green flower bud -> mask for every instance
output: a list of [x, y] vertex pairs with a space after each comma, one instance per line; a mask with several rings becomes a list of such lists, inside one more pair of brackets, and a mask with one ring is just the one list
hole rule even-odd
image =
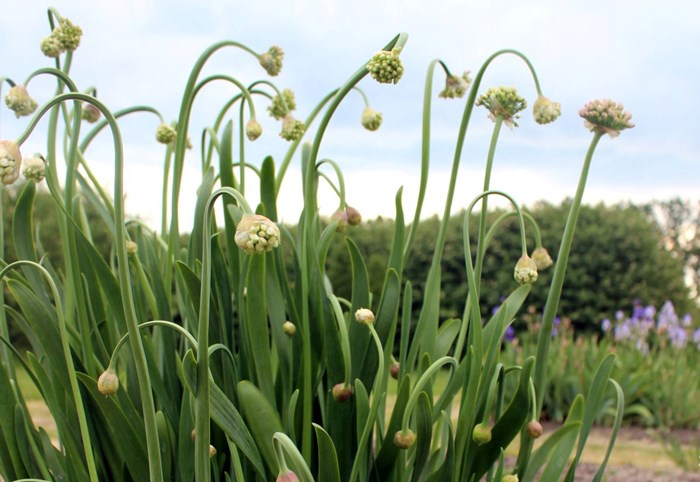
[[334, 385], [332, 389], [332, 395], [335, 401], [342, 403], [350, 399], [352, 395], [352, 387], [343, 383], [339, 383]]
[[251, 118], [246, 125], [246, 135], [249, 140], [253, 141], [260, 137], [262, 133], [262, 127], [258, 121], [254, 118]]
[[95, 105], [88, 103], [84, 103], [82, 107], [82, 119], [90, 123], [94, 124], [99, 120], [101, 116], [101, 112]]
[[249, 254], [268, 252], [280, 245], [280, 233], [279, 229], [275, 223], [264, 216], [255, 214], [246, 214], [238, 224], [235, 235], [235, 241], [239, 248]]
[[260, 64], [270, 76], [277, 76], [280, 72], [282, 68], [282, 63], [284, 56], [283, 50], [279, 47], [273, 45], [267, 52], [260, 55], [259, 60]]
[[286, 321], [283, 325], [283, 331], [287, 336], [291, 337], [295, 336], [296, 332], [296, 327], [292, 322], [288, 321]]
[[156, 139], [159, 143], [167, 145], [175, 142], [177, 135], [176, 129], [164, 123], [159, 125], [156, 131]]
[[54, 29], [52, 34], [55, 38], [63, 51], [72, 52], [78, 48], [83, 33], [81, 28], [72, 24], [69, 19], [60, 19], [59, 25]]
[[46, 56], [50, 58], [55, 58], [59, 56], [63, 51], [60, 43], [54, 35], [50, 35], [42, 40], [40, 47], [42, 53]]
[[526, 254], [526, 255], [521, 256], [516, 264], [514, 271], [514, 277], [517, 282], [522, 285], [527, 283], [531, 284], [535, 282], [538, 277], [537, 266], [533, 260]]
[[549, 98], [539, 95], [533, 106], [533, 117], [538, 124], [544, 125], [555, 121], [561, 114], [561, 108], [560, 103], [551, 101]]
[[635, 127], [635, 124], [630, 121], [632, 116], [629, 112], [625, 112], [622, 104], [613, 101], [609, 99], [603, 100], [594, 100], [588, 103], [579, 111], [579, 115], [585, 119], [584, 124], [590, 131], [607, 134], [611, 137], [617, 137], [622, 130]]
[[277, 476], [276, 482], [299, 482], [298, 478], [294, 472], [290, 470], [287, 470], [287, 471], [283, 473], [279, 473], [278, 478]]
[[331, 220], [333, 221], [337, 221], [336, 232], [344, 233], [346, 229], [348, 224], [348, 217], [347, 210], [338, 210], [332, 215]]
[[348, 206], [346, 209], [348, 224], [351, 226], [356, 226], [360, 224], [362, 220], [361, 213], [355, 208]]
[[304, 134], [305, 130], [305, 126], [303, 122], [295, 119], [291, 113], [288, 113], [284, 118], [282, 124], [282, 129], [279, 135], [284, 139], [288, 141], [296, 141], [302, 138]]
[[216, 448], [212, 445], [210, 445], [209, 448], [209, 458], [212, 459], [216, 456], [217, 452]]
[[396, 432], [393, 439], [394, 445], [401, 449], [407, 449], [411, 447], [415, 443], [416, 437], [415, 433], [412, 430], [408, 429], [405, 431], [401, 430]]
[[371, 76], [379, 83], [391, 83], [396, 84], [401, 78], [404, 72], [404, 68], [399, 56], [401, 49], [394, 49], [390, 51], [381, 51], [375, 54], [367, 64], [367, 68]]
[[507, 474], [509, 475], [505, 475], [501, 478], [501, 482], [519, 482], [519, 479], [517, 475], [515, 474]]
[[0, 184], [7, 186], [13, 184], [19, 176], [22, 159], [19, 149], [16, 142], [4, 140], [0, 142]]
[[487, 443], [491, 440], [492, 436], [491, 428], [487, 424], [479, 423], [474, 427], [472, 435], [472, 440], [478, 445], [482, 445]]
[[543, 434], [544, 430], [542, 426], [539, 422], [535, 420], [531, 420], [527, 425], [526, 429], [529, 436], [535, 439], [540, 438]]
[[35, 111], [38, 105], [36, 101], [30, 96], [25, 86], [19, 84], [10, 88], [5, 98], [5, 102], [8, 108], [14, 112], [17, 118], [30, 115]]
[[365, 308], [361, 308], [356, 311], [355, 316], [356, 322], [367, 325], [373, 324], [375, 320], [375, 316], [373, 312], [369, 309]]
[[543, 247], [539, 247], [534, 250], [532, 254], [532, 258], [536, 265], [537, 270], [540, 271], [545, 270], [553, 264], [553, 261], [547, 250]]
[[268, 108], [270, 115], [277, 120], [283, 119], [288, 113], [296, 109], [295, 94], [291, 89], [284, 89], [272, 99], [271, 104]]
[[34, 154], [34, 156], [30, 158], [24, 159], [24, 166], [22, 170], [23, 175], [27, 180], [31, 180], [37, 183], [43, 181], [45, 174], [45, 161], [40, 154]]
[[514, 120], [520, 117], [518, 113], [527, 107], [527, 102], [519, 95], [514, 87], [498, 87], [489, 89], [477, 99], [476, 106], [483, 106], [489, 110], [489, 118], [495, 121], [497, 116], [501, 116], [505, 124], [511, 127], [518, 127], [518, 123]]
[[117, 375], [113, 368], [109, 367], [106, 371], [101, 374], [97, 381], [98, 391], [102, 394], [106, 396], [110, 396], [114, 395], [118, 391], [119, 385], [119, 380]]
[[465, 71], [462, 76], [450, 75], [446, 77], [446, 84], [444, 89], [439, 93], [439, 97], [448, 99], [459, 98], [463, 97], [471, 84], [472, 80], [469, 75], [469, 71]]
[[126, 251], [128, 256], [134, 256], [136, 255], [138, 251], [138, 247], [137, 243], [131, 240], [127, 240], [125, 244], [126, 244]]
[[376, 131], [381, 125], [383, 119], [382, 114], [367, 106], [362, 112], [361, 121], [362, 126], [368, 130], [372, 131]]

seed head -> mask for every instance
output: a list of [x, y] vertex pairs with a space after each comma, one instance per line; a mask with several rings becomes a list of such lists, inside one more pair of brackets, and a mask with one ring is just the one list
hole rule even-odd
[[352, 387], [343, 383], [339, 383], [334, 385], [332, 389], [332, 395], [335, 401], [342, 403], [348, 400], [352, 395]]
[[288, 113], [284, 118], [282, 124], [282, 129], [279, 135], [284, 139], [288, 141], [296, 141], [302, 138], [304, 134], [305, 130], [305, 126], [303, 122], [295, 119], [291, 113]]
[[282, 68], [282, 62], [284, 57], [284, 53], [281, 47], [273, 45], [267, 52], [260, 55], [259, 60], [260, 64], [270, 76], [277, 76], [280, 72]]
[[283, 331], [287, 336], [291, 337], [295, 336], [296, 332], [296, 327], [292, 322], [288, 321], [286, 321], [283, 325]]
[[346, 211], [348, 220], [348, 224], [351, 226], [356, 226], [360, 224], [362, 220], [361, 213], [357, 209], [347, 205]]
[[538, 276], [537, 267], [536, 262], [526, 254], [521, 256], [516, 264], [514, 271], [514, 277], [517, 282], [522, 285], [528, 283], [532, 284], [536, 281]]
[[518, 113], [527, 107], [527, 102], [519, 95], [514, 87], [498, 87], [494, 88], [490, 88], [476, 100], [476, 106], [484, 106], [489, 112], [489, 118], [495, 122], [497, 116], [501, 116], [505, 124], [511, 127], [518, 127], [518, 123], [514, 120], [520, 117]]
[[631, 122], [632, 115], [628, 112], [624, 111], [624, 106], [609, 99], [603, 100], [594, 100], [587, 103], [579, 111], [579, 115], [585, 119], [584, 124], [590, 131], [607, 134], [611, 137], [617, 137], [622, 130], [635, 127], [635, 124]]
[[290, 470], [287, 471], [279, 474], [276, 480], [276, 482], [299, 482], [298, 478], [294, 472]]
[[119, 380], [117, 375], [113, 368], [109, 367], [107, 370], [102, 373], [98, 379], [97, 386], [100, 393], [106, 396], [110, 396], [114, 395], [118, 391], [119, 385]]
[[295, 94], [291, 89], [284, 89], [272, 99], [271, 104], [268, 108], [270, 115], [277, 120], [283, 119], [288, 113], [296, 109]]
[[60, 20], [59, 25], [55, 27], [52, 34], [56, 39], [63, 51], [72, 52], [78, 48], [83, 33], [80, 27], [72, 24], [70, 20], [64, 18]]
[[375, 54], [367, 64], [367, 68], [371, 76], [379, 83], [391, 83], [396, 84], [401, 78], [404, 72], [404, 68], [399, 56], [401, 49], [394, 49], [390, 51], [381, 51]]
[[362, 112], [361, 121], [362, 126], [368, 130], [372, 131], [376, 131], [381, 125], [383, 119], [382, 114], [367, 106]]
[[540, 271], [545, 270], [553, 264], [553, 261], [546, 248], [542, 247], [539, 247], [534, 250], [532, 254], [532, 258], [535, 263], [537, 270]]
[[264, 216], [255, 214], [249, 214], [243, 216], [237, 227], [235, 235], [235, 241], [239, 248], [249, 254], [268, 252], [280, 245], [280, 233], [279, 229], [275, 223]]
[[560, 103], [551, 101], [549, 98], [539, 95], [533, 106], [533, 117], [538, 124], [544, 125], [555, 121], [561, 114], [561, 107]]
[[480, 423], [475, 426], [473, 430], [472, 437], [473, 441], [478, 445], [482, 445], [487, 443], [491, 440], [492, 436], [491, 428], [486, 424]]
[[5, 98], [5, 102], [8, 108], [14, 112], [17, 118], [30, 115], [35, 111], [38, 105], [36, 101], [30, 96], [25, 86], [18, 84], [10, 88]]
[[50, 35], [42, 40], [40, 47], [42, 53], [46, 56], [50, 58], [55, 58], [59, 56], [63, 51], [60, 43], [54, 35]]
[[254, 141], [259, 138], [262, 133], [262, 127], [258, 121], [254, 118], [251, 118], [246, 125], [246, 136], [250, 141]]
[[416, 437], [415, 433], [412, 430], [408, 429], [405, 431], [401, 430], [396, 432], [393, 439], [394, 445], [401, 449], [407, 449], [411, 447], [415, 443]]
[[439, 97], [447, 99], [462, 98], [465, 94], [471, 84], [472, 80], [469, 75], [469, 71], [465, 71], [462, 76], [450, 75], [446, 76], [446, 84], [444, 89], [439, 93]]
[[158, 126], [156, 133], [156, 139], [159, 143], [167, 145], [174, 143], [177, 137], [177, 133], [175, 129], [169, 125], [163, 123]]
[[544, 432], [544, 430], [542, 426], [539, 422], [535, 420], [531, 420], [527, 425], [526, 430], [530, 437], [536, 439], [542, 436]]
[[101, 115], [101, 111], [94, 105], [90, 103], [84, 103], [82, 107], [82, 119], [92, 124], [96, 123], [100, 119]]
[[45, 161], [40, 154], [34, 154], [34, 156], [26, 159], [24, 159], [24, 166], [22, 170], [22, 173], [27, 180], [31, 180], [37, 183], [41, 182], [45, 176]]
[[4, 140], [0, 142], [0, 185], [8, 186], [14, 183], [19, 176], [22, 157], [16, 142]]
[[373, 312], [369, 309], [365, 308], [361, 308], [356, 311], [355, 316], [356, 321], [362, 324], [368, 325], [373, 324], [375, 320], [375, 316]]

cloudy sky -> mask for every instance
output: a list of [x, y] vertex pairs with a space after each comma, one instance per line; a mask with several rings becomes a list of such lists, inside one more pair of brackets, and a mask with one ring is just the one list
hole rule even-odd
[[[406, 216], [412, 214], [418, 187], [422, 98], [426, 70], [431, 59], [442, 58], [453, 72], [476, 71], [493, 50], [512, 47], [526, 53], [536, 68], [545, 95], [562, 103], [562, 117], [554, 125], [538, 126], [526, 110], [517, 129], [503, 129], [496, 155], [491, 187], [504, 190], [526, 205], [541, 199], [557, 202], [573, 194], [590, 136], [576, 112], [587, 100], [607, 97], [623, 103], [637, 126], [615, 139], [605, 138], [598, 147], [585, 197], [586, 202], [644, 201], [674, 197], [700, 199], [700, 122], [695, 111], [700, 102], [700, 4], [693, 0], [646, 1], [596, 0], [573, 2], [531, 0], [526, 2], [382, 0], [364, 1], [301, 0], [247, 2], [216, 0], [137, 0], [99, 1], [57, 0], [53, 5], [85, 31], [71, 73], [81, 90], [96, 85], [99, 97], [113, 110], [140, 104], [155, 106], [169, 122], [177, 118], [184, 85], [199, 53], [217, 40], [235, 39], [262, 53], [275, 43], [286, 50], [284, 70], [274, 83], [296, 91], [299, 117], [303, 118], [325, 94], [340, 85], [398, 32], [407, 31], [410, 38], [402, 55], [406, 74], [397, 86], [378, 85], [368, 76], [361, 84], [373, 108], [382, 112], [385, 120], [379, 132], [366, 132], [358, 123], [363, 106], [361, 96], [352, 93], [339, 108], [324, 138], [320, 155], [338, 162], [345, 173], [348, 202], [359, 208], [365, 217], [393, 216], [393, 195], [403, 185]], [[163, 150], [152, 138], [158, 121], [154, 116], [140, 115], [122, 121], [126, 152], [127, 211], [159, 224]], [[0, 18], [0, 74], [21, 82], [36, 68], [52, 65], [37, 48], [49, 31], [44, 1], [15, 2]], [[433, 107], [432, 163], [425, 215], [441, 212], [464, 101], [437, 99], [445, 77], [437, 71]], [[469, 204], [480, 188], [492, 125], [482, 108], [474, 111], [463, 153], [454, 210]], [[531, 105], [537, 94], [524, 62], [512, 56], [499, 58], [488, 70], [480, 90], [499, 85], [515, 86]], [[246, 83], [266, 76], [253, 57], [239, 50], [226, 49], [214, 55], [203, 73], [233, 75]], [[212, 124], [220, 106], [236, 93], [229, 84], [213, 83], [195, 103], [190, 135], [198, 143], [202, 129]], [[279, 125], [266, 117], [264, 102], [257, 106], [265, 133], [248, 150], [248, 160], [257, 164], [268, 153], [280, 161], [287, 147], [278, 137]], [[280, 200], [284, 219], [294, 222], [302, 205], [298, 156], [291, 165]], [[181, 225], [188, 226], [200, 172], [196, 149], [188, 156], [182, 198]], [[110, 139], [106, 136], [88, 150], [89, 163], [107, 186], [113, 181]], [[0, 109], [0, 138], [17, 138], [28, 120], [17, 120], [3, 105]], [[48, 100], [55, 84], [47, 77], [32, 80], [31, 93], [40, 103]], [[43, 122], [23, 148], [24, 154], [44, 150]], [[321, 213], [331, 214], [338, 204], [329, 190], [321, 192]], [[256, 185], [246, 188], [254, 203]]]

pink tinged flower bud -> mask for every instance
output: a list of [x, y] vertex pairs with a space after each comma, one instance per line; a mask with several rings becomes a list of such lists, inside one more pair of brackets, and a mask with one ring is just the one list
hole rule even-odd
[[239, 248], [248, 254], [252, 254], [268, 252], [280, 245], [280, 233], [279, 229], [275, 223], [264, 216], [255, 214], [244, 215], [238, 224], [235, 235], [235, 241]]
[[22, 161], [21, 154], [16, 143], [12, 141], [0, 141], [0, 184], [7, 186], [13, 184], [19, 176], [21, 163]]
[[542, 247], [539, 247], [534, 250], [532, 254], [532, 258], [535, 263], [537, 270], [540, 271], [545, 270], [553, 264], [553, 261], [546, 248]]
[[382, 114], [367, 106], [362, 112], [361, 121], [362, 126], [366, 129], [372, 131], [376, 131], [381, 125], [383, 118]]
[[272, 46], [267, 52], [260, 55], [259, 60], [260, 64], [270, 76], [277, 76], [280, 72], [282, 68], [282, 63], [284, 56], [283, 50], [278, 46]]
[[98, 391], [102, 394], [106, 396], [110, 396], [114, 395], [118, 391], [119, 385], [119, 380], [117, 375], [115, 371], [110, 367], [104, 372], [100, 376], [97, 381]]
[[299, 482], [299, 480], [295, 473], [289, 470], [283, 473], [280, 473], [276, 479], [276, 482]]
[[560, 103], [551, 101], [549, 98], [539, 95], [533, 106], [533, 117], [538, 124], [544, 125], [555, 121], [561, 115], [561, 108]]
[[10, 88], [5, 98], [5, 102], [8, 108], [14, 112], [17, 118], [30, 115], [35, 111], [38, 105], [36, 101], [30, 96], [25, 86], [18, 84]]
[[331, 392], [334, 400], [340, 403], [345, 402], [351, 398], [352, 394], [352, 387], [343, 383], [339, 383], [334, 385]]
[[291, 337], [295, 336], [296, 332], [296, 327], [292, 322], [288, 321], [286, 321], [283, 325], [283, 331], [287, 336]]
[[415, 443], [416, 437], [415, 433], [412, 430], [408, 429], [405, 431], [401, 430], [396, 432], [393, 439], [394, 445], [401, 449], [407, 449], [411, 447]]
[[542, 436], [544, 432], [542, 425], [536, 420], [531, 420], [527, 425], [526, 429], [529, 436], [536, 439]]
[[291, 113], [285, 116], [282, 123], [282, 129], [279, 135], [284, 139], [288, 141], [296, 141], [301, 139], [305, 131], [305, 126], [303, 122], [295, 119]]
[[444, 89], [439, 93], [439, 97], [448, 99], [459, 98], [463, 97], [471, 84], [472, 80], [469, 75], [469, 71], [465, 71], [462, 76], [450, 75], [446, 77], [446, 84]]
[[519, 95], [514, 87], [499, 87], [495, 88], [490, 88], [476, 100], [476, 106], [484, 106], [489, 112], [489, 118], [494, 121], [500, 115], [503, 119], [504, 123], [510, 127], [518, 127], [516, 120], [520, 117], [518, 113], [527, 108], [527, 102]]
[[36, 183], [40, 182], [44, 179], [45, 175], [45, 162], [43, 158], [40, 154], [35, 154], [34, 156], [26, 159], [24, 159], [22, 172], [25, 178], [32, 181]]
[[394, 379], [398, 379], [400, 371], [400, 365], [398, 362], [394, 362], [390, 367], [390, 376]]
[[527, 283], [532, 284], [537, 280], [538, 276], [537, 267], [534, 260], [527, 255], [522, 255], [516, 264], [514, 271], [514, 277], [517, 282], [522, 285]]
[[159, 143], [167, 145], [175, 142], [177, 135], [176, 130], [172, 127], [164, 123], [159, 125], [156, 131], [156, 139]]
[[404, 68], [399, 56], [401, 49], [394, 49], [390, 51], [381, 51], [375, 54], [367, 64], [367, 68], [371, 76], [379, 83], [391, 83], [396, 84], [401, 78], [404, 72]]
[[336, 228], [336, 232], [340, 232], [341, 233], [345, 232], [348, 224], [348, 217], [347, 210], [338, 210], [332, 215], [331, 220], [337, 222]]
[[375, 316], [373, 312], [369, 309], [365, 308], [361, 308], [356, 311], [355, 316], [356, 321], [362, 324], [368, 325], [373, 324], [375, 320]]
[[251, 118], [246, 125], [246, 135], [249, 140], [253, 141], [260, 137], [262, 133], [262, 127], [256, 119]]
[[60, 19], [59, 25], [55, 27], [52, 34], [58, 42], [62, 50], [72, 52], [78, 48], [83, 33], [81, 28], [72, 24], [69, 19]]
[[360, 224], [362, 220], [361, 213], [355, 208], [348, 206], [346, 210], [348, 221], [349, 226], [356, 226]]
[[101, 115], [101, 111], [97, 107], [92, 104], [88, 103], [84, 103], [82, 107], [82, 119], [90, 123], [96, 123], [100, 119]]
[[63, 51], [60, 43], [54, 35], [50, 35], [42, 40], [40, 47], [42, 53], [47, 57], [51, 58], [55, 58], [59, 56]]
[[481, 423], [475, 426], [473, 430], [472, 437], [473, 441], [478, 445], [482, 445], [487, 443], [491, 440], [492, 434], [491, 429], [487, 424]]
[[268, 108], [270, 115], [277, 120], [283, 119], [288, 113], [296, 109], [295, 94], [291, 89], [284, 89], [272, 99], [271, 104]]
[[585, 120], [584, 124], [589, 130], [603, 134], [607, 134], [611, 137], [617, 137], [622, 130], [635, 127], [635, 124], [631, 122], [632, 115], [628, 112], [624, 111], [624, 106], [609, 99], [603, 100], [594, 100], [587, 103], [584, 107], [580, 109], [579, 114]]

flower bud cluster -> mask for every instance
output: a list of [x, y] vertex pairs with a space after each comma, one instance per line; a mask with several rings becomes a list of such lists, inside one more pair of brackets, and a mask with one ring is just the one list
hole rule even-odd
[[116, 373], [113, 368], [109, 367], [107, 370], [102, 373], [98, 379], [97, 383], [98, 391], [103, 395], [107, 396], [111, 396], [117, 393], [119, 386], [119, 379]]
[[254, 118], [251, 118], [246, 125], [246, 135], [249, 140], [253, 141], [260, 137], [262, 133], [262, 127], [258, 121]]
[[516, 265], [514, 271], [514, 279], [520, 284], [532, 284], [537, 280], [538, 274], [536, 262], [526, 254], [521, 256]]
[[238, 224], [235, 235], [235, 241], [239, 248], [249, 254], [268, 252], [280, 245], [280, 233], [279, 229], [275, 223], [264, 216], [255, 214], [249, 214], [244, 216]]
[[84, 103], [82, 107], [82, 119], [90, 123], [94, 124], [100, 119], [101, 115], [101, 111], [94, 105], [90, 103]]
[[284, 89], [272, 99], [271, 104], [268, 108], [270, 115], [277, 120], [283, 119], [288, 113], [296, 109], [296, 105], [294, 92], [290, 89]]
[[365, 308], [361, 308], [356, 311], [355, 316], [356, 322], [367, 325], [373, 324], [375, 320], [375, 316], [373, 312], [369, 309]]
[[439, 97], [447, 99], [462, 98], [465, 94], [471, 84], [472, 80], [469, 75], [470, 71], [465, 71], [462, 76], [450, 75], [446, 76], [446, 81], [445, 88], [439, 93]]
[[497, 87], [495, 88], [490, 88], [476, 100], [476, 106], [484, 106], [489, 112], [489, 118], [494, 121], [500, 115], [503, 119], [505, 124], [511, 127], [517, 127], [518, 123], [514, 120], [520, 117], [518, 113], [527, 107], [527, 101], [519, 95], [514, 87]]
[[40, 154], [35, 154], [33, 157], [25, 159], [23, 165], [22, 173], [26, 179], [34, 181], [36, 183], [43, 181], [45, 174], [45, 161]]
[[14, 141], [0, 141], [0, 184], [7, 186], [13, 184], [19, 176], [20, 168], [22, 159], [21, 154], [17, 145]]
[[632, 115], [628, 112], [624, 111], [624, 106], [609, 99], [603, 100], [594, 100], [587, 103], [579, 111], [579, 115], [585, 120], [584, 125], [591, 131], [609, 135], [611, 137], [617, 137], [622, 130], [635, 127], [635, 124], [631, 122]]
[[472, 440], [478, 445], [482, 445], [488, 443], [492, 437], [492, 433], [491, 429], [487, 424], [483, 423], [478, 423], [474, 428], [472, 434]]
[[551, 101], [549, 98], [539, 95], [533, 106], [533, 117], [538, 124], [544, 125], [555, 121], [561, 114], [561, 107], [560, 103]]
[[159, 143], [167, 145], [174, 143], [177, 137], [177, 133], [175, 129], [169, 125], [164, 123], [159, 125], [156, 131], [156, 139]]
[[25, 86], [18, 84], [10, 88], [5, 98], [5, 102], [8, 108], [14, 112], [17, 118], [30, 115], [35, 111], [38, 105], [36, 101], [30, 96]]
[[59, 20], [59, 24], [54, 29], [50, 36], [42, 40], [40, 47], [43, 54], [48, 57], [53, 58], [57, 57], [64, 52], [71, 52], [77, 49], [80, 43], [83, 32], [81, 28], [73, 24], [70, 20], [64, 18]]
[[391, 83], [396, 84], [401, 78], [404, 72], [404, 68], [399, 56], [401, 49], [393, 49], [390, 51], [381, 51], [375, 54], [367, 64], [367, 68], [373, 79], [380, 83]]
[[361, 213], [355, 208], [348, 205], [345, 210], [337, 210], [333, 215], [331, 219], [338, 222], [336, 229], [337, 232], [345, 232], [347, 225], [353, 226], [357, 226], [361, 223], [362, 219]]
[[302, 138], [304, 134], [306, 128], [303, 122], [296, 119], [294, 117], [290, 112], [284, 118], [282, 124], [282, 129], [279, 135], [284, 139], [288, 141], [296, 141]]
[[376, 131], [381, 125], [383, 118], [382, 114], [367, 106], [363, 111], [361, 117], [361, 122], [362, 126], [368, 130], [372, 131]]
[[281, 47], [273, 45], [267, 52], [260, 55], [259, 58], [259, 63], [266, 71], [271, 76], [277, 76], [281, 72], [284, 53]]
[[540, 271], [544, 270], [550, 267], [554, 263], [546, 248], [540, 246], [534, 250], [532, 254], [532, 258], [535, 263], [537, 270]]

